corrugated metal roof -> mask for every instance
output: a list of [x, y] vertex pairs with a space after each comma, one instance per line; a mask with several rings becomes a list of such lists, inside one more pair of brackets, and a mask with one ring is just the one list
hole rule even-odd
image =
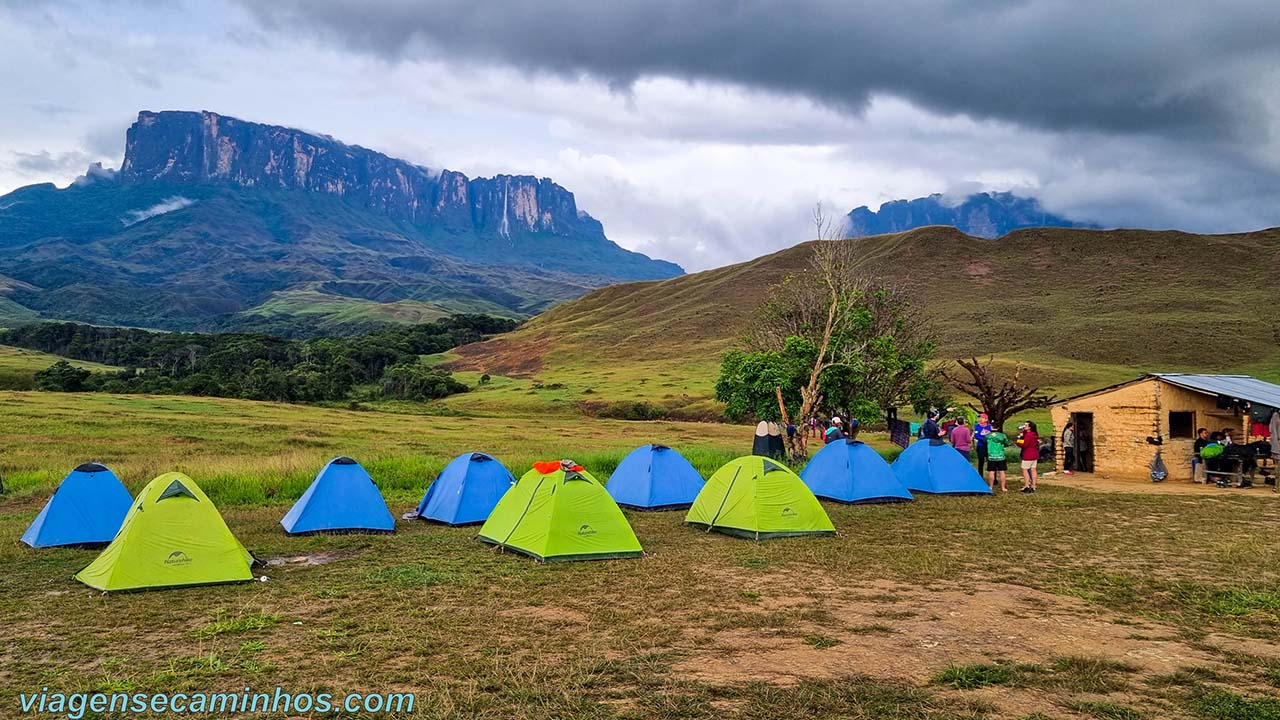
[[1172, 384], [1207, 393], [1225, 396], [1275, 408], [1280, 408], [1280, 386], [1243, 375], [1219, 375], [1168, 373], [1152, 373], [1147, 376], [1156, 377]]

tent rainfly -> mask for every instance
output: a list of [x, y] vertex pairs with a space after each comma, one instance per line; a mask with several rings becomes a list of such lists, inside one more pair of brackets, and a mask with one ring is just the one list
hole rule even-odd
[[815, 496], [798, 476], [783, 465], [769, 458], [746, 456], [731, 461], [722, 467], [709, 479], [686, 515], [687, 523], [735, 536], [755, 539], [804, 535], [833, 535], [836, 531], [828, 516]]
[[323, 532], [394, 532], [394, 520], [380, 492], [367, 472], [354, 460], [348, 457], [337, 457], [325, 465], [305, 492], [280, 522], [288, 534]]
[[538, 462], [504, 495], [480, 530], [479, 540], [528, 555], [540, 561], [594, 560], [639, 557], [643, 552], [640, 544], [621, 510], [601, 484], [583, 468], [569, 461]]
[[619, 505], [642, 510], [664, 510], [690, 507], [704, 483], [700, 474], [680, 453], [666, 446], [652, 444], [642, 446], [634, 450], [623, 459], [609, 479], [606, 488]]
[[828, 445], [818, 452], [800, 473], [800, 477], [816, 496], [847, 503], [877, 503], [910, 501], [914, 499], [886, 461], [870, 446], [858, 440], [846, 439]]
[[108, 543], [115, 537], [131, 507], [132, 497], [114, 473], [104, 465], [90, 462], [80, 465], [67, 475], [23, 535], [21, 541], [35, 548], [74, 545], [91, 545]]
[[485, 522], [504, 494], [516, 483], [514, 476], [493, 456], [478, 452], [460, 455], [451, 461], [430, 485], [417, 509], [417, 518], [458, 526]]
[[89, 586], [106, 592], [153, 589], [252, 581], [253, 558], [229, 530], [215, 506], [197, 485], [187, 476], [174, 472], [153, 479], [134, 501], [116, 537], [93, 562], [76, 574], [75, 578]]
[[991, 489], [965, 457], [951, 446], [940, 440], [932, 439], [923, 439], [915, 442], [901, 453], [891, 467], [899, 479], [910, 491], [937, 494], [991, 494]]

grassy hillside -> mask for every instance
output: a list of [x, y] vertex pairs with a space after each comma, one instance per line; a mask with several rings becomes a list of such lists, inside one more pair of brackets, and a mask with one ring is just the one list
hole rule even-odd
[[[906, 285], [938, 331], [942, 358], [994, 353], [1004, 362], [1025, 362], [1037, 380], [1064, 394], [1150, 370], [1243, 370], [1274, 378], [1280, 375], [1280, 322], [1273, 311], [1280, 292], [1280, 229], [1221, 236], [1131, 230], [1099, 231], [1055, 228], [1020, 230], [993, 241], [970, 237], [952, 228], [928, 227], [903, 233], [854, 239], [866, 274], [894, 278]], [[632, 399], [647, 400], [675, 408], [706, 409], [720, 354], [742, 338], [767, 286], [805, 268], [813, 243], [806, 243], [749, 262], [667, 280], [607, 287], [553, 308], [514, 333], [458, 350], [452, 367], [526, 378], [547, 385], [562, 385], [569, 402]]]
[[[0, 389], [13, 390], [29, 390], [35, 387], [34, 377], [36, 373], [65, 358], [33, 350], [0, 345]], [[73, 365], [97, 372], [113, 371], [119, 369], [98, 363], [70, 360]]]

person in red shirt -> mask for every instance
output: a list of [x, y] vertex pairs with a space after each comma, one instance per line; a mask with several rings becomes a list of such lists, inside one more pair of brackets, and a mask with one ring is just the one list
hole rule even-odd
[[1022, 425], [1015, 444], [1021, 448], [1021, 465], [1024, 485], [1020, 492], [1024, 493], [1032, 493], [1036, 492], [1037, 476], [1037, 464], [1039, 460], [1039, 439], [1035, 422], [1028, 421]]

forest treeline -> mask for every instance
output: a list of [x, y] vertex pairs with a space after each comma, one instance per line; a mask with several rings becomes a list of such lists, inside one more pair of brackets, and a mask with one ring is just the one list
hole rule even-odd
[[418, 400], [439, 398], [468, 390], [447, 371], [421, 363], [419, 358], [514, 329], [516, 321], [481, 315], [459, 315], [425, 324], [383, 327], [360, 335], [293, 340], [252, 333], [169, 333], [68, 323], [40, 323], [0, 332], [0, 344], [32, 349], [68, 358], [120, 367], [118, 372], [94, 373], [62, 360], [36, 375], [37, 387], [45, 390], [132, 393], [182, 394], [294, 402], [334, 401], [372, 397]]

